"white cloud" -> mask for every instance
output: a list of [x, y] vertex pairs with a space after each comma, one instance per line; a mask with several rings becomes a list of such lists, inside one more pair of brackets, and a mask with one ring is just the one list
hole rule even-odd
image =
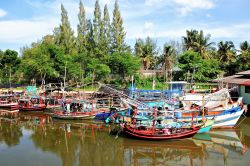
[[196, 9], [205, 9], [207, 10], [212, 8], [216, 5], [210, 0], [173, 0], [173, 2], [178, 6], [177, 8], [177, 12], [178, 10], [181, 16], [185, 16], [189, 14], [191, 12]]
[[174, 0], [175, 3], [183, 7], [195, 8], [206, 9], [210, 9], [214, 7], [216, 5], [210, 0]]
[[54, 28], [57, 21], [58, 20], [49, 19], [45, 19], [47, 20], [18, 20], [4, 21], [0, 21], [0, 42], [5, 43], [16, 43], [29, 44], [36, 41], [40, 38], [41, 39], [44, 35], [49, 34], [51, 34], [53, 29]]
[[[128, 24], [126, 28], [127, 30], [127, 38], [131, 40], [131, 39], [142, 38], [149, 36], [153, 38], [162, 38], [166, 39], [167, 42], [169, 39], [180, 40], [182, 36], [185, 36], [186, 32], [186, 30], [195, 29], [199, 30], [203, 30], [205, 34], [211, 34], [211, 41], [225, 40], [240, 41], [246, 40], [250, 38], [250, 34], [248, 33], [250, 26], [250, 22], [246, 23], [237, 23], [237, 25], [227, 24], [220, 25], [210, 24], [212, 23], [202, 24], [197, 23], [187, 24], [186, 23], [175, 25], [169, 25], [163, 24], [159, 25], [154, 23], [152, 27], [150, 23], [144, 23], [144, 26], [140, 26], [140, 23], [134, 23]], [[145, 28], [149, 26], [151, 28]]]
[[7, 12], [4, 10], [0, 8], [0, 17], [5, 17], [3, 16], [7, 15]]
[[193, 11], [199, 9], [203, 9], [207, 10], [213, 8], [215, 5], [213, 1], [211, 0], [167, 0], [145, 0], [144, 4], [146, 5], [144, 6], [152, 7], [154, 10], [158, 10], [159, 8], [163, 8], [167, 6], [171, 8], [167, 8], [169, 9], [175, 9], [181, 17], [182, 16], [186, 16]]
[[164, 0], [145, 0], [145, 5], [148, 6], [156, 6], [154, 5], [165, 3]]
[[152, 28], [153, 27], [153, 23], [151, 22], [145, 22], [144, 24], [144, 28], [147, 30]]

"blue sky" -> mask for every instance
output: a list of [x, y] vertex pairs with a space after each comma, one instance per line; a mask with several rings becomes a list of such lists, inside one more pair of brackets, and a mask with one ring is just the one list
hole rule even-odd
[[[173, 40], [181, 41], [181, 37], [184, 36], [187, 29], [203, 29], [205, 34], [211, 34], [211, 41], [217, 42], [223, 40], [232, 40], [238, 48], [239, 43], [246, 40], [250, 42], [250, 13], [249, 8], [250, 4], [250, 0], [241, 0], [237, 1], [233, 0], [118, 0], [122, 16], [124, 20], [124, 26], [127, 33], [126, 42], [133, 47], [136, 39], [150, 36], [156, 41], [159, 48], [166, 42]], [[47, 34], [52, 34], [53, 28], [59, 25], [60, 21], [60, 4], [63, 3], [68, 12], [72, 28], [76, 31], [79, 0], [0, 0], [0, 50], [13, 49], [19, 51], [21, 47], [26, 46], [40, 39]], [[93, 13], [95, 0], [82, 0], [86, 10], [88, 18], [93, 18]], [[102, 9], [106, 3], [109, 8], [110, 15], [112, 15], [114, 0], [99, 0]]]

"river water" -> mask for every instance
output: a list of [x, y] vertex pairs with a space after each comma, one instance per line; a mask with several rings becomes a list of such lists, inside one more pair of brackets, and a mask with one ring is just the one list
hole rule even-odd
[[226, 165], [238, 166], [245, 165], [250, 165], [250, 118], [244, 119], [237, 129], [223, 130], [214, 130], [207, 134], [196, 134], [193, 139], [189, 139], [166, 141], [150, 141], [136, 140], [108, 134], [114, 126], [107, 126], [101, 122], [97, 123], [82, 121], [66, 121], [54, 120], [48, 115], [41, 113], [19, 113], [11, 114], [0, 112], [0, 166], [36, 166], [53, 165], [76, 166], [80, 165], [89, 166], [112, 166], [163, 165], [213, 165], [211, 166]]

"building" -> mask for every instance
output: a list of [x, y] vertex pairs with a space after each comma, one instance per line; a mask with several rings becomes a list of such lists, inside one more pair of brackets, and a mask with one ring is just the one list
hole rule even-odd
[[232, 89], [234, 95], [232, 96], [239, 96], [243, 97], [243, 102], [249, 106], [250, 106], [250, 70], [246, 70], [248, 71], [245, 71], [237, 73], [234, 75], [226, 77], [220, 78], [219, 78], [212, 81], [217, 82], [220, 86], [221, 87], [234, 88], [233, 91]]

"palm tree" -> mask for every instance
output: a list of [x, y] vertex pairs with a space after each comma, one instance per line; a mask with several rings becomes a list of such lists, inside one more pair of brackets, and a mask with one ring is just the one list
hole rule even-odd
[[204, 34], [202, 30], [199, 32], [196, 30], [188, 30], [187, 29], [186, 34], [188, 36], [184, 37], [183, 36], [184, 46], [187, 49], [185, 50], [189, 50], [197, 52], [201, 55], [203, 59], [207, 59], [211, 57], [208, 54], [208, 50], [210, 50], [214, 47], [211, 47], [215, 44], [213, 42], [209, 42], [211, 35], [209, 34], [206, 36], [204, 36]]
[[250, 52], [250, 44], [246, 41], [245, 41], [240, 44], [240, 48], [241, 50], [240, 51], [241, 53], [246, 52]]
[[209, 34], [206, 36], [205, 37], [202, 30], [201, 30], [197, 37], [197, 41], [194, 44], [196, 48], [197, 52], [199, 52], [203, 59], [209, 59], [210, 57], [208, 53], [208, 50], [210, 50], [214, 47], [212, 47], [214, 44], [214, 42], [209, 42], [211, 35]]
[[163, 53], [160, 58], [160, 59], [162, 63], [162, 67], [165, 72], [165, 77], [166, 81], [169, 81], [171, 77], [171, 76], [174, 63], [175, 65], [176, 59], [175, 51], [172, 46], [168, 45], [165, 44], [164, 46]]
[[220, 62], [227, 63], [227, 64], [232, 62], [235, 58], [235, 49], [234, 45], [232, 41], [225, 41], [227, 42], [220, 41], [218, 44], [218, 51], [217, 51], [219, 58]]
[[155, 62], [155, 55], [158, 53], [156, 49], [156, 45], [152, 39], [148, 37], [147, 37], [145, 41], [145, 42], [141, 39], [137, 39], [135, 46], [135, 54], [139, 57], [141, 58], [141, 62], [144, 70], [149, 70], [147, 69], [152, 68], [155, 66], [153, 65]]
[[250, 46], [248, 42], [246, 41], [245, 41], [241, 43], [240, 46], [240, 53], [237, 57], [237, 61], [238, 69], [241, 70], [249, 70], [250, 66], [249, 64], [250, 56]]
[[193, 50], [193, 51], [195, 50], [195, 46], [194, 45], [196, 44], [193, 44], [197, 41], [198, 31], [196, 30], [192, 30], [191, 28], [190, 32], [188, 29], [186, 32], [186, 36], [187, 37], [183, 36], [184, 48], [185, 46], [186, 50]]

